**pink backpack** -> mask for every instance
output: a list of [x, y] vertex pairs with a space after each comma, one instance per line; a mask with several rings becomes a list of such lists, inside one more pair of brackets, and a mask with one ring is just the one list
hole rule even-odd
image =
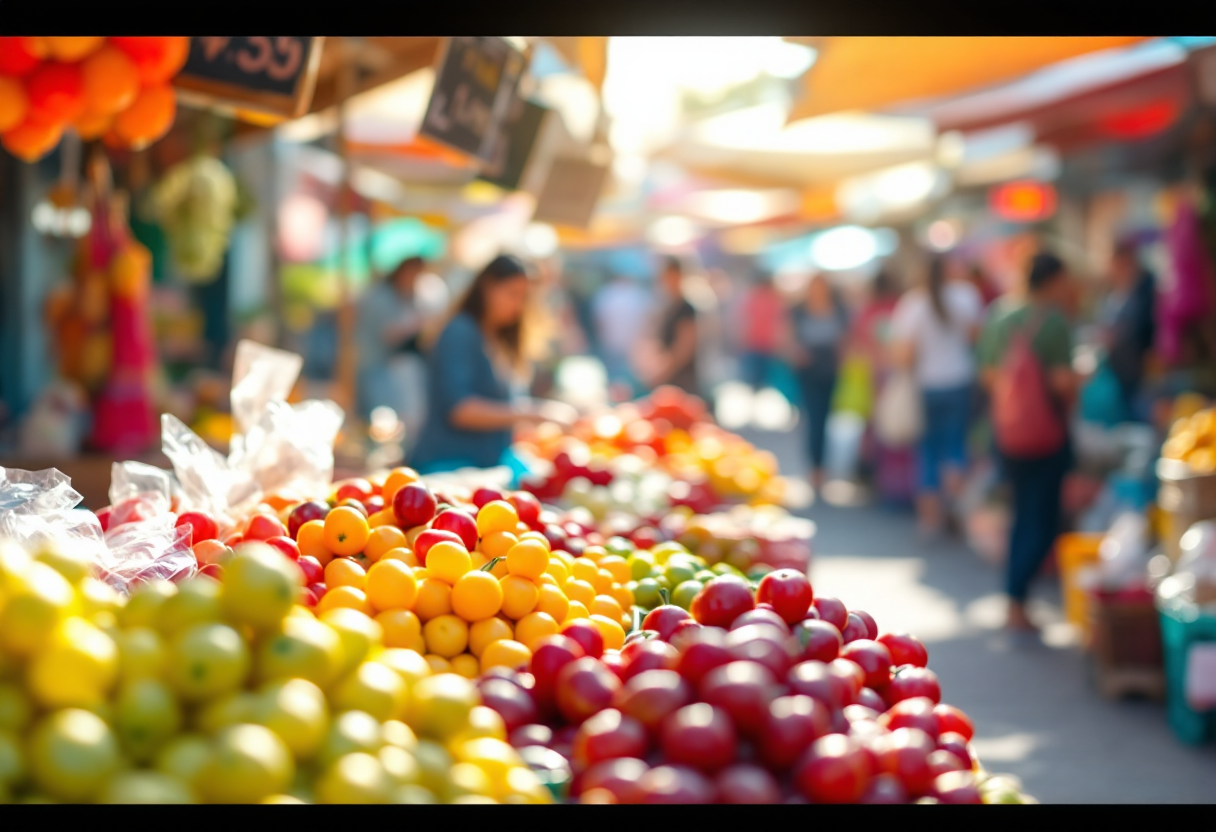
[[992, 396], [993, 425], [997, 446], [1006, 456], [1016, 459], [1036, 459], [1048, 456], [1058, 451], [1065, 445], [1067, 428], [1047, 385], [1046, 373], [1032, 345], [1033, 334], [1037, 333], [1040, 322], [1032, 327], [1024, 327], [1013, 333], [1006, 353], [997, 371]]

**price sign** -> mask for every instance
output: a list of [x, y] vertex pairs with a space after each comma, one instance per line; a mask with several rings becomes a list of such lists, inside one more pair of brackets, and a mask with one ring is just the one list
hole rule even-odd
[[287, 118], [299, 117], [307, 111], [314, 89], [323, 38], [301, 37], [193, 37], [185, 67], [172, 83], [189, 97], [192, 93], [206, 105], [231, 110], [252, 110]]
[[511, 103], [506, 122], [499, 132], [489, 159], [486, 163], [479, 178], [509, 191], [517, 189], [537, 141], [544, 119], [550, 110], [543, 106], [515, 96]]
[[505, 39], [494, 37], [451, 37], [446, 40], [438, 62], [435, 84], [420, 131], [425, 136], [484, 162], [492, 160], [497, 146], [497, 135], [507, 115], [524, 69], [525, 57]]
[[573, 156], [562, 155], [554, 159], [538, 199], [533, 221], [586, 229], [590, 225], [601, 192], [606, 181], [609, 165]]

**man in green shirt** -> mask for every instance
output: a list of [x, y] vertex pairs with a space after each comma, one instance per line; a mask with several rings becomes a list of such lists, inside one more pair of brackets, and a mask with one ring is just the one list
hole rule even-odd
[[[1067, 289], [1066, 268], [1056, 255], [1038, 254], [1031, 263], [1025, 298], [1005, 298], [994, 305], [977, 344], [983, 385], [990, 391], [1011, 344], [1013, 335], [1027, 326], [1039, 326], [1030, 343], [1041, 365], [1049, 393], [1059, 406], [1061, 417], [1065, 419], [1076, 398], [1078, 380], [1071, 367], [1072, 341], [1068, 322], [1060, 310]], [[1013, 488], [1013, 513], [1006, 569], [1006, 591], [1009, 597], [1008, 627], [1017, 630], [1036, 630], [1024, 611], [1029, 585], [1050, 552], [1060, 528], [1063, 480], [1071, 464], [1071, 447], [1067, 441], [1061, 449], [1045, 457], [1033, 459], [1001, 457], [1002, 469]]]

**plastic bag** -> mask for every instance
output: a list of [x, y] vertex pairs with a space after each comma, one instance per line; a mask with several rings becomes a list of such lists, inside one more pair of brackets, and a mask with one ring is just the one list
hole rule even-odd
[[921, 396], [915, 381], [909, 372], [900, 372], [892, 375], [880, 392], [875, 409], [875, 431], [880, 440], [888, 446], [897, 448], [911, 445], [920, 439], [924, 428], [923, 421], [924, 417]]
[[1099, 546], [1100, 566], [1100, 579], [1107, 589], [1124, 588], [1145, 583], [1147, 576], [1147, 566], [1149, 546], [1148, 521], [1143, 512], [1124, 512], [1118, 516]]
[[8, 539], [34, 550], [49, 545], [81, 547], [87, 556], [96, 561], [104, 555], [106, 547], [100, 521], [92, 512], [77, 508], [84, 497], [71, 488], [69, 477], [56, 469], [48, 469], [36, 472], [0, 467], [0, 539]]
[[1084, 386], [1080, 396], [1080, 411], [1082, 419], [1086, 422], [1112, 427], [1127, 420], [1128, 416], [1119, 380], [1105, 359], [1101, 359], [1094, 374]]

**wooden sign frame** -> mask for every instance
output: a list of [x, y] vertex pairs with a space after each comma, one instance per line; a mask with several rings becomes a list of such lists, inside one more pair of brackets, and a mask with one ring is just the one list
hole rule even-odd
[[197, 77], [184, 72], [173, 79], [173, 84], [183, 101], [223, 112], [239, 114], [243, 111], [258, 113], [282, 120], [299, 118], [308, 112], [316, 84], [325, 37], [311, 37], [304, 60], [304, 67], [298, 79], [293, 94], [289, 96], [252, 90], [240, 86]]

